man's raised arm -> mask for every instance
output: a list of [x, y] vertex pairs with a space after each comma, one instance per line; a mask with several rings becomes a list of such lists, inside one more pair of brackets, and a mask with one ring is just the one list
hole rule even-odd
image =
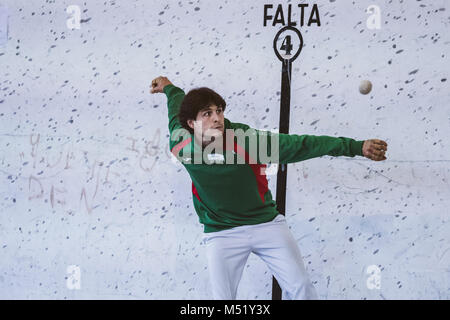
[[181, 126], [178, 120], [178, 115], [180, 106], [185, 94], [181, 88], [177, 87], [170, 82], [167, 77], [160, 76], [152, 80], [150, 89], [150, 93], [165, 93], [167, 97], [168, 101], [167, 100], [168, 105], [169, 131], [171, 134], [174, 129], [181, 127]]

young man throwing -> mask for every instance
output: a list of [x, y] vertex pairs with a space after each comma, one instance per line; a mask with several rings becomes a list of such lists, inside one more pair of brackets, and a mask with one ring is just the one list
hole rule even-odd
[[[153, 80], [150, 89], [151, 93], [165, 93], [168, 100], [168, 109], [171, 152], [180, 160], [192, 179], [193, 204], [200, 221], [204, 226], [204, 239], [206, 246], [209, 273], [214, 299], [235, 299], [239, 282], [245, 265], [250, 253], [254, 253], [264, 261], [280, 285], [287, 299], [318, 299], [317, 294], [305, 269], [299, 248], [286, 223], [285, 217], [277, 211], [276, 204], [269, 189], [265, 171], [267, 164], [261, 156], [260, 151], [265, 148], [271, 149], [276, 141], [277, 150], [275, 163], [293, 163], [325, 155], [354, 157], [363, 156], [375, 161], [386, 160], [387, 143], [378, 139], [359, 141], [350, 138], [291, 134], [274, 134], [267, 131], [256, 130], [243, 123], [234, 123], [224, 117], [226, 104], [222, 97], [211, 89], [203, 87], [191, 90], [186, 96], [183, 90], [175, 86], [165, 77], [160, 76]], [[257, 152], [252, 152], [255, 145], [246, 140], [237, 142], [232, 135], [227, 134], [231, 132], [250, 132], [247, 137], [266, 137], [267, 146], [261, 147], [261, 140], [257, 140], [256, 147]], [[211, 152], [210, 144], [214, 142], [219, 152]], [[234, 160], [222, 164], [225, 158]]]

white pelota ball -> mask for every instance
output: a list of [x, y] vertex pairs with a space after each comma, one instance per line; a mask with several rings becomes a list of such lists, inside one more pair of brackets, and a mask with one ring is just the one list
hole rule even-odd
[[369, 94], [372, 88], [372, 83], [368, 80], [364, 80], [362, 81], [361, 82], [359, 88], [360, 93], [364, 95]]

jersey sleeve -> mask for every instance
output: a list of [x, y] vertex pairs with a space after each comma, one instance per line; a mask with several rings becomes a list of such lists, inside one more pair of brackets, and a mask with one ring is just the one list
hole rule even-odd
[[172, 84], [170, 84], [165, 86], [163, 90], [167, 97], [168, 111], [169, 124], [168, 124], [170, 134], [174, 130], [182, 127], [179, 121], [178, 116], [179, 111], [181, 103], [186, 93], [180, 88]]
[[[239, 123], [232, 123], [233, 129], [241, 129], [244, 131], [249, 130], [246, 135], [245, 144], [245, 149], [256, 157], [258, 163], [293, 163], [319, 157], [326, 155], [333, 156], [345, 156], [349, 157], [362, 156], [362, 146], [364, 141], [358, 141], [351, 138], [343, 137], [339, 137], [291, 134], [275, 133], [268, 131], [254, 129], [245, 124]], [[251, 144], [258, 146], [253, 153]]]

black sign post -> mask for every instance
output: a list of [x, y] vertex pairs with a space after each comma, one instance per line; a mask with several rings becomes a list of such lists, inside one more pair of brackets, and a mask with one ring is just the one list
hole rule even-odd
[[[299, 55], [303, 46], [303, 39], [299, 30], [291, 26], [288, 26], [281, 29], [277, 34], [274, 39], [273, 47], [278, 58], [282, 63], [281, 88], [280, 111], [279, 133], [289, 134], [290, 105], [291, 77], [292, 72], [292, 63]], [[277, 177], [276, 199], [277, 209], [279, 213], [285, 215], [286, 192], [287, 172], [287, 164], [280, 163], [278, 168]], [[273, 276], [272, 293], [272, 300], [282, 300], [282, 292], [277, 280]], [[278, 42], [283, 34], [281, 46]], [[295, 36], [299, 38], [294, 44]], [[293, 55], [292, 52], [294, 49], [298, 50]]]

